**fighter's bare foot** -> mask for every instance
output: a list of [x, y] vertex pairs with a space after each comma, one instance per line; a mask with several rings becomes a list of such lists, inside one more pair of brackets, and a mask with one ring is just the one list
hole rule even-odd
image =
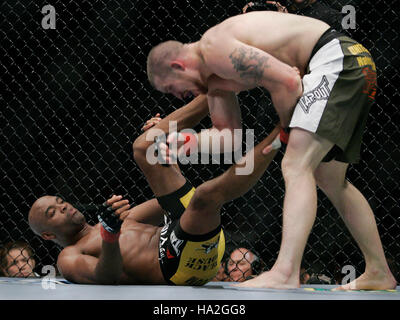
[[391, 273], [380, 273], [378, 272], [373, 274], [371, 273], [363, 273], [361, 276], [349, 283], [333, 289], [333, 291], [350, 290], [388, 290], [395, 289], [397, 284], [395, 279]]
[[246, 281], [239, 284], [233, 285], [238, 287], [259, 288], [284, 289], [292, 289], [299, 288], [300, 286], [299, 280], [294, 278], [290, 278], [276, 271], [272, 271], [265, 272], [254, 278]]

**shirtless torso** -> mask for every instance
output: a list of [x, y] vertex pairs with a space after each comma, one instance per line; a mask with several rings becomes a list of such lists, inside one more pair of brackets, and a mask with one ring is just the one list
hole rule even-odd
[[[218, 123], [235, 123], [225, 115], [231, 107], [231, 103], [221, 103], [221, 91], [229, 92], [239, 92], [262, 86], [269, 91], [274, 106], [284, 127], [287, 127], [296, 103], [303, 93], [301, 79], [304, 75], [314, 47], [324, 32], [330, 28], [328, 24], [313, 18], [275, 12], [267, 12], [263, 11], [249, 13], [232, 17], [209, 29], [192, 49], [198, 56], [200, 60], [200, 75], [201, 81], [207, 89], [209, 107], [214, 126], [219, 130], [223, 129]], [[190, 90], [195, 93], [197, 91], [189, 86], [179, 91]], [[234, 119], [238, 120], [238, 116]]]
[[[161, 228], [154, 226], [137, 222], [134, 218], [129, 217], [125, 219], [121, 229], [121, 235], [119, 241], [122, 259], [123, 259], [123, 272], [120, 281], [121, 284], [166, 284], [162, 275], [158, 258], [158, 250]], [[89, 233], [81, 239], [74, 245], [64, 248], [60, 254], [58, 260], [59, 269], [63, 271], [63, 264], [65, 258], [69, 259], [80, 256], [82, 262], [89, 264], [88, 269], [94, 269], [99, 259], [102, 248], [102, 239], [100, 233], [100, 224], [93, 226]], [[85, 282], [89, 279], [69, 279], [75, 282]]]
[[[238, 15], [228, 19], [208, 30], [203, 36], [200, 41], [200, 48], [207, 66], [217, 73], [222, 71], [220, 63], [226, 61], [226, 57], [233, 53], [228, 51], [238, 47], [242, 44], [257, 48], [269, 54], [275, 58], [291, 66], [296, 66], [304, 75], [312, 51], [318, 40], [325, 31], [329, 29], [329, 25], [322, 21], [307, 17], [290, 14], [283, 14], [275, 12], [253, 12], [242, 15]], [[225, 78], [222, 73], [221, 77]]]

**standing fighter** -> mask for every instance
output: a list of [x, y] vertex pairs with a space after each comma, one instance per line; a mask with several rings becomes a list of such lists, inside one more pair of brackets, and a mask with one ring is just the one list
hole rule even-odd
[[316, 216], [317, 204], [316, 184], [323, 190], [340, 214], [363, 253], [366, 263], [365, 271], [361, 276], [341, 289], [390, 289], [396, 287], [396, 282], [388, 266], [371, 207], [361, 193], [345, 179], [348, 164], [358, 162], [362, 137], [370, 107], [374, 101], [376, 90], [376, 69], [371, 55], [362, 45], [332, 29], [324, 22], [311, 18], [284, 13], [263, 11], [244, 14], [229, 18], [206, 32], [198, 42], [185, 44], [175, 41], [161, 43], [149, 52], [147, 67], [149, 80], [155, 88], [165, 93], [170, 93], [180, 98], [190, 95], [207, 94], [211, 118], [216, 129], [231, 128], [240, 120], [240, 113], [223, 97], [228, 92], [238, 92], [256, 87], [263, 87], [268, 90], [283, 127], [292, 128], [282, 167], [286, 190], [283, 207], [283, 227], [281, 248], [276, 262], [271, 270], [243, 284], [252, 287], [287, 288], [299, 287], [300, 266], [305, 246]]
[[[32, 230], [46, 240], [51, 240], [65, 248], [59, 254], [57, 263], [61, 274], [68, 280], [78, 283], [101, 284], [153, 284], [202, 285], [208, 282], [217, 274], [225, 248], [224, 235], [221, 227], [220, 210], [223, 204], [246, 193], [260, 178], [277, 152], [271, 144], [280, 131], [278, 125], [273, 132], [244, 157], [245, 163], [248, 157], [254, 157], [254, 169], [251, 175], [235, 175], [236, 168], [243, 166], [242, 161], [232, 166], [222, 175], [202, 184], [196, 189], [184, 178], [177, 167], [172, 165], [166, 167], [159, 164], [149, 164], [146, 157], [147, 150], [154, 142], [148, 138], [149, 129], [134, 142], [134, 157], [144, 173], [157, 198], [148, 201], [131, 208], [128, 201], [119, 196], [112, 196], [106, 203], [107, 208], [99, 214], [100, 223], [93, 226], [87, 223], [82, 213], [60, 197], [44, 196], [35, 201], [29, 213], [29, 223]], [[177, 121], [178, 130], [196, 125], [208, 112], [207, 99], [203, 96], [199, 96], [186, 106], [174, 112], [154, 126], [154, 122], [150, 121], [144, 128], [153, 127], [168, 133], [169, 121]], [[168, 216], [168, 223], [163, 227], [159, 227], [165, 212]]]

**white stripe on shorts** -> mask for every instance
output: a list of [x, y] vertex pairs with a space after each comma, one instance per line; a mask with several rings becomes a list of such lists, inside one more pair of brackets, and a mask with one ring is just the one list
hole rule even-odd
[[343, 59], [344, 55], [342, 51], [340, 43], [338, 39], [333, 39], [322, 47], [312, 58], [309, 65], [310, 69], [310, 73], [304, 76], [302, 80], [304, 89], [303, 94], [296, 106], [290, 123], [289, 127], [299, 127], [308, 131], [315, 133], [317, 129], [333, 87], [340, 73], [343, 69]]

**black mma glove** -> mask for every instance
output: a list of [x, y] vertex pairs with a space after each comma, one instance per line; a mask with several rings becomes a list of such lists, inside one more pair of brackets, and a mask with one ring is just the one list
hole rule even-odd
[[105, 202], [101, 207], [98, 215], [98, 219], [105, 231], [106, 231], [112, 234], [117, 234], [120, 232], [121, 226], [123, 222], [114, 212], [114, 211], [111, 206], [110, 206]]

